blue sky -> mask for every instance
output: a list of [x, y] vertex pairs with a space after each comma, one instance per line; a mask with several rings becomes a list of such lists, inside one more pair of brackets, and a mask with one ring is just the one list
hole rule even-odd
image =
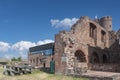
[[26, 54], [27, 51], [26, 51], [29, 47], [54, 41], [54, 34], [58, 33], [61, 30], [70, 28], [70, 25], [66, 25], [66, 23], [63, 24], [56, 27], [54, 23], [53, 22], [55, 21], [60, 22], [69, 21], [69, 23], [75, 21], [81, 16], [88, 16], [93, 19], [97, 16], [100, 18], [103, 16], [109, 15], [112, 16], [113, 20], [113, 29], [117, 31], [120, 27], [120, 1], [118, 0], [115, 1], [111, 0], [0, 0], [0, 57], [5, 57], [9, 58], [14, 56], [25, 55], [25, 57], [27, 57]]

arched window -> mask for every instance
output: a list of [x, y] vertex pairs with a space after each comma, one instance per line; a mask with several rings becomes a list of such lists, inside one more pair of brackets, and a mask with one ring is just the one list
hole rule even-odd
[[93, 38], [93, 39], [97, 39], [97, 30], [96, 26], [92, 23], [90, 23], [90, 27], [89, 36]]
[[92, 57], [92, 62], [95, 63], [99, 63], [99, 57], [97, 53], [95, 52], [94, 52], [91, 57]]
[[80, 50], [78, 50], [75, 52], [75, 56], [78, 62], [86, 62], [85, 54]]

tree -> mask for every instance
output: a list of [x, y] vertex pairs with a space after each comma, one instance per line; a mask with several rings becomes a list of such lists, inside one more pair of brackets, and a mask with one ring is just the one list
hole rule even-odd
[[20, 57], [16, 58], [14, 57], [10, 59], [12, 60], [10, 61], [22, 61], [22, 58]]
[[16, 58], [14, 57], [10, 59], [12, 60], [10, 61], [16, 61]]
[[22, 61], [22, 58], [20, 57], [18, 57], [17, 61]]

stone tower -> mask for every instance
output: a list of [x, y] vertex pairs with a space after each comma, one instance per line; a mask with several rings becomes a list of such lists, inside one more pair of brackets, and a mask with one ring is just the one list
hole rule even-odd
[[110, 16], [104, 16], [106, 17], [102, 17], [100, 20], [100, 25], [106, 29], [107, 31], [111, 31], [112, 29], [112, 17]]

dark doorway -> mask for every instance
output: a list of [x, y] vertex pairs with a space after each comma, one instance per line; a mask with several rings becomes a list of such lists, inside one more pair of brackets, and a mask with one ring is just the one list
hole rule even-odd
[[92, 57], [92, 62], [95, 63], [99, 63], [99, 58], [97, 53], [95, 51], [91, 57]]
[[107, 57], [104, 53], [103, 56], [103, 63], [107, 63]]

